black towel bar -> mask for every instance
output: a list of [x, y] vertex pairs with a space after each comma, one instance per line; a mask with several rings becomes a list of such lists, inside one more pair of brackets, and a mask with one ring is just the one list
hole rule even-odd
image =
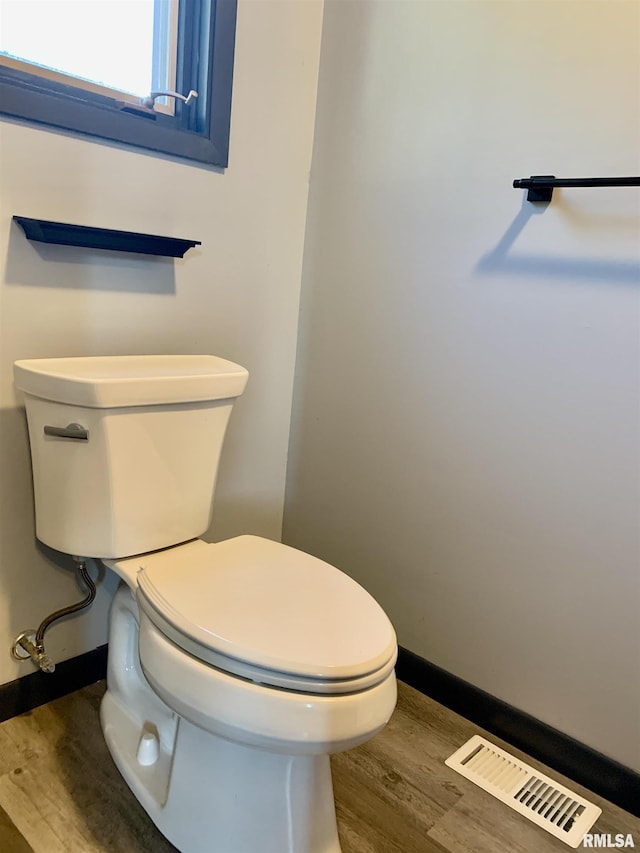
[[610, 177], [588, 178], [557, 178], [553, 176], [532, 176], [528, 178], [513, 180], [513, 188], [528, 189], [527, 200], [534, 202], [547, 202], [551, 201], [553, 189], [557, 187], [566, 187], [570, 188], [583, 187], [605, 187], [640, 186], [640, 177]]

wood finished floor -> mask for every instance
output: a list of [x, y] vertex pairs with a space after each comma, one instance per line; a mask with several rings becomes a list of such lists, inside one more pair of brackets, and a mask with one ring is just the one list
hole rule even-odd
[[[571, 849], [444, 766], [444, 759], [473, 734], [482, 730], [407, 686], [400, 683], [398, 708], [387, 728], [367, 745], [332, 758], [340, 835], [344, 853], [544, 853]], [[129, 790], [110, 759], [100, 728], [98, 709], [105, 685], [101, 682], [0, 724], [0, 852], [5, 853], [168, 853], [175, 850], [156, 829]], [[633, 834], [636, 849], [640, 849], [640, 820], [585, 790], [495, 738], [487, 737], [603, 807], [603, 813], [592, 832]], [[257, 851], [232, 851], [236, 853], [261, 853]]]

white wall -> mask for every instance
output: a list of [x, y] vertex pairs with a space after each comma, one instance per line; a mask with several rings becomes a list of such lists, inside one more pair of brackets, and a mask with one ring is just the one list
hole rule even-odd
[[[32, 671], [31, 663], [17, 664], [9, 658], [10, 643], [20, 630], [35, 626], [51, 611], [80, 597], [69, 561], [35, 544], [28, 448], [24, 416], [12, 385], [12, 362], [18, 358], [111, 353], [210, 352], [240, 362], [250, 370], [250, 382], [232, 417], [222, 461], [212, 537], [219, 538], [247, 531], [280, 538], [305, 219], [314, 117], [322, 11], [321, 0], [240, 1], [239, 5], [229, 169], [224, 173], [4, 120], [0, 121], [0, 255], [5, 259], [0, 278], [0, 632], [5, 650], [0, 656], [0, 684]], [[68, 222], [199, 239], [203, 244], [177, 261], [30, 244], [11, 219], [14, 214]], [[56, 625], [47, 635], [47, 647], [54, 660], [63, 660], [106, 642], [107, 609], [116, 583], [104, 577], [97, 601], [88, 613]]]
[[636, 2], [379, 2], [330, 2], [326, 5], [303, 281], [303, 299], [283, 539], [342, 566], [378, 598], [394, 620], [402, 646], [631, 767], [640, 769], [639, 371], [640, 192], [637, 188], [557, 191], [548, 210], [531, 206], [511, 180], [533, 174], [568, 176], [640, 174], [640, 5]]

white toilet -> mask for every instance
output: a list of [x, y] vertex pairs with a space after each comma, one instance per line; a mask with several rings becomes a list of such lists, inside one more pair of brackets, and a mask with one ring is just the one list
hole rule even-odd
[[243, 367], [213, 356], [131, 356], [23, 360], [15, 363], [15, 383], [25, 394], [32, 457], [37, 538], [53, 548], [83, 558], [99, 558], [123, 579], [112, 606], [106, 693], [101, 708], [102, 726], [111, 754], [130, 788], [162, 833], [184, 853], [339, 853], [329, 755], [364, 742], [385, 726], [396, 704], [396, 636], [383, 610], [361, 586], [329, 564], [282, 544], [254, 536], [242, 536], [211, 545], [197, 538], [208, 529], [220, 451], [234, 399], [243, 393], [248, 375]]

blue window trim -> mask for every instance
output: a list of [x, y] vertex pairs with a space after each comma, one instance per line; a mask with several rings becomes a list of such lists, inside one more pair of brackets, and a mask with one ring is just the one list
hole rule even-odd
[[[199, 92], [199, 97], [188, 107], [177, 101], [175, 117], [158, 112], [151, 116], [125, 111], [116, 99], [0, 65], [0, 113], [17, 118], [220, 167], [226, 167], [228, 163], [230, 116], [237, 0], [180, 0], [176, 90], [186, 93], [192, 88]], [[198, 63], [198, 57], [205, 57], [205, 62]]]

